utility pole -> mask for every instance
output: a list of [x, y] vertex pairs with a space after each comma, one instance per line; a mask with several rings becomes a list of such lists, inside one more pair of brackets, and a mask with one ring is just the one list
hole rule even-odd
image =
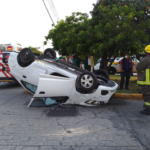
[[55, 26], [54, 22], [48, 10], [44, 1], [44, 0], [43, 1], [44, 5], [48, 13], [50, 18], [54, 25]]

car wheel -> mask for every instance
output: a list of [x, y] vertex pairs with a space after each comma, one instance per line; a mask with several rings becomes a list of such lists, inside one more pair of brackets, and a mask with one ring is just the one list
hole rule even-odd
[[45, 50], [44, 53], [44, 57], [47, 58], [51, 58], [55, 59], [56, 57], [56, 53], [53, 49], [49, 48]]
[[95, 70], [94, 74], [97, 75], [104, 77], [107, 79], [109, 79], [109, 75], [107, 71], [103, 69], [100, 69], [96, 71]]
[[32, 50], [28, 48], [23, 48], [25, 49], [22, 49], [18, 55], [17, 60], [18, 60], [18, 64], [22, 67], [25, 67], [31, 64], [34, 60], [34, 54]]
[[92, 73], [90, 72], [85, 72], [81, 74], [77, 79], [77, 83], [79, 88], [84, 91], [87, 92], [89, 92], [93, 90], [97, 87], [98, 83], [96, 76]]
[[113, 76], [116, 72], [117, 71], [113, 68], [110, 68], [109, 70], [109, 74], [113, 74]]

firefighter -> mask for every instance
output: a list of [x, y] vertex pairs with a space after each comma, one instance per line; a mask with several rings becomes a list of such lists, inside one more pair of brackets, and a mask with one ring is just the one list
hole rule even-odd
[[138, 75], [138, 79], [137, 84], [141, 85], [142, 92], [144, 101], [144, 108], [146, 108], [139, 113], [146, 115], [150, 115], [150, 45], [146, 46], [145, 49], [146, 57], [145, 57], [142, 59], [141, 60], [136, 66], [137, 71]]

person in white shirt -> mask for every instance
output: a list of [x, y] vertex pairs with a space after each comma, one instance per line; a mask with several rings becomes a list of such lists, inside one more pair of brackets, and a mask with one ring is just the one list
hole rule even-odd
[[73, 55], [70, 59], [69, 57], [69, 62], [70, 64], [74, 64], [74, 57]]

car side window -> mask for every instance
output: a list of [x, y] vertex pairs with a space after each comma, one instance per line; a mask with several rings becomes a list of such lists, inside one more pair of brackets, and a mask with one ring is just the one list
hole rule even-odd
[[10, 53], [3, 53], [3, 58], [2, 62], [4, 63], [8, 63], [8, 61]]
[[37, 89], [37, 86], [31, 84], [24, 81], [21, 81], [22, 83], [27, 89], [33, 93], [35, 93]]

